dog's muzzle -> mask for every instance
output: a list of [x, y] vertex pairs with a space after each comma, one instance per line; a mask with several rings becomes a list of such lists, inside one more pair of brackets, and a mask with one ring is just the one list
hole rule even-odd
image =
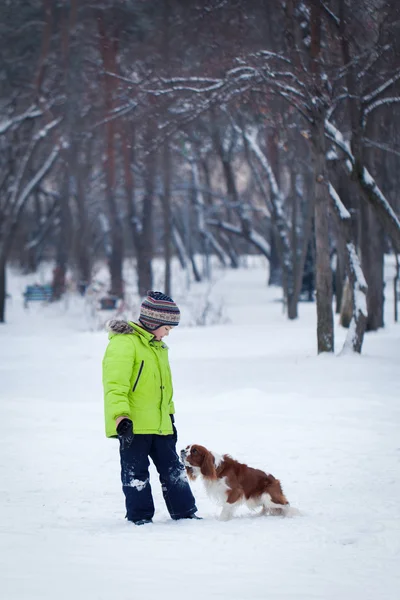
[[185, 464], [186, 456], [186, 452], [183, 448], [180, 452], [180, 458], [183, 464]]

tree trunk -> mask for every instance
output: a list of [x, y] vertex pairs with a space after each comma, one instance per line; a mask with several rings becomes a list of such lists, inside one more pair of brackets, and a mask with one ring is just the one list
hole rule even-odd
[[229, 257], [230, 261], [230, 267], [233, 269], [237, 269], [239, 266], [239, 257], [235, 247], [231, 240], [229, 236], [222, 232], [219, 232], [219, 239], [222, 247], [226, 252]]
[[[142, 217], [142, 229], [137, 245], [137, 257], [138, 289], [139, 293], [142, 297], [152, 288], [153, 280], [152, 266], [153, 250], [153, 216], [154, 192], [156, 169], [156, 157], [154, 153], [148, 152], [145, 164], [145, 192], [143, 200]], [[151, 147], [151, 140], [154, 139], [152, 124], [148, 124], [147, 148]]]
[[398, 255], [395, 252], [395, 260], [396, 264], [395, 275], [393, 282], [394, 288], [394, 322], [398, 323], [398, 298], [399, 294], [398, 292], [399, 288], [400, 274], [400, 263]]
[[270, 245], [271, 249], [269, 265], [269, 273], [268, 286], [282, 286], [282, 270], [280, 256], [278, 250], [277, 238], [278, 236], [274, 222], [274, 217], [275, 216], [271, 215], [271, 228]]
[[[271, 249], [270, 272], [268, 285], [274, 285], [283, 286], [283, 280], [282, 255], [280, 251], [281, 245], [279, 235], [279, 229], [277, 225], [276, 211], [272, 210], [271, 215]], [[274, 173], [279, 173], [279, 169], [278, 136], [276, 130], [266, 136], [266, 142], [268, 153], [268, 160]], [[271, 190], [271, 195], [273, 194], [273, 190]]]
[[312, 129], [312, 140], [313, 162], [315, 181], [315, 202], [314, 206], [315, 222], [316, 256], [316, 291], [317, 313], [317, 333], [318, 353], [327, 352], [334, 352], [334, 334], [332, 300], [332, 276], [330, 262], [329, 231], [329, 216], [326, 186], [327, 181], [326, 152], [324, 129], [326, 114], [326, 107], [320, 89], [321, 84], [320, 71], [321, 37], [321, 0], [311, 0], [310, 23], [311, 38], [310, 49], [312, 80], [313, 87], [310, 91], [313, 96], [314, 107], [312, 117], [313, 122]]
[[115, 160], [114, 131], [113, 120], [107, 124], [107, 139], [105, 165], [106, 187], [106, 201], [108, 209], [110, 228], [111, 250], [108, 259], [111, 281], [110, 293], [121, 299], [124, 294], [123, 277], [122, 273], [123, 267], [123, 239], [122, 224], [118, 212], [115, 196]]
[[351, 220], [350, 214], [344, 206], [333, 186], [329, 182], [328, 187], [329, 196], [332, 202], [333, 212], [337, 219], [339, 232], [342, 237], [343, 243], [345, 249], [346, 269], [348, 277], [348, 281], [346, 285], [347, 289], [344, 294], [344, 299], [351, 302], [351, 311], [352, 315], [348, 333], [346, 339], [342, 352], [349, 350], [359, 353], [361, 353], [367, 318], [367, 286], [353, 240]]
[[165, 263], [164, 282], [164, 292], [171, 297], [171, 270], [172, 248], [172, 226], [171, 203], [171, 160], [169, 144], [167, 139], [164, 143], [163, 151], [164, 191], [162, 195], [163, 218], [164, 222], [164, 259]]
[[[169, 144], [169, 140], [164, 140], [163, 151], [163, 166], [164, 192], [162, 196], [162, 203], [164, 227], [164, 261], [165, 266], [164, 275], [164, 292], [171, 297], [171, 270], [172, 248], [172, 224], [171, 201], [171, 150]], [[170, 59], [171, 9], [169, 0], [164, 0], [163, 21], [163, 42], [164, 68], [167, 78], [170, 74]]]
[[[367, 301], [368, 312], [367, 325], [367, 331], [375, 331], [384, 326], [384, 231], [381, 223], [376, 217], [375, 212], [363, 197], [361, 205], [361, 216], [363, 224], [361, 231], [362, 265], [368, 286]], [[370, 168], [374, 175], [379, 169], [377, 162], [376, 151], [372, 148], [367, 148], [364, 152], [365, 159], [368, 160]], [[372, 115], [368, 122], [367, 131], [367, 136], [376, 139], [379, 137], [379, 129], [376, 117]]]
[[337, 240], [336, 268], [335, 273], [335, 293], [336, 301], [335, 310], [336, 314], [340, 314], [341, 306], [342, 302], [344, 285], [345, 277], [345, 270], [344, 268], [345, 262], [343, 245], [340, 240]]
[[0, 256], [0, 323], [5, 323], [6, 296], [6, 267], [5, 262]]
[[317, 333], [318, 353], [327, 352], [334, 352], [334, 334], [332, 300], [332, 276], [330, 262], [329, 231], [329, 213], [327, 204], [326, 189], [327, 174], [326, 169], [326, 155], [324, 131], [324, 124], [323, 120], [315, 127], [313, 138], [313, 156], [315, 180], [315, 230], [316, 252], [316, 292], [317, 314]]
[[314, 239], [313, 234], [314, 206], [314, 192], [310, 194], [307, 201], [307, 205], [305, 217], [305, 223], [303, 229], [303, 237], [297, 271], [295, 275], [295, 287], [292, 301], [297, 306], [303, 286], [305, 286], [308, 296], [308, 301], [313, 301], [315, 288], [315, 254], [313, 246]]
[[[123, 275], [123, 239], [122, 224], [118, 212], [115, 196], [116, 173], [115, 168], [115, 119], [108, 119], [105, 125], [106, 143], [105, 156], [106, 202], [109, 216], [111, 249], [108, 258], [111, 282], [110, 293], [118, 298], [122, 298], [124, 294]], [[106, 115], [110, 115], [115, 107], [115, 86], [116, 79], [108, 73], [117, 73], [117, 34], [111, 35], [106, 30], [104, 14], [100, 8], [97, 17], [104, 73], [104, 86]]]
[[384, 295], [383, 291], [384, 281], [384, 241], [382, 228], [380, 224], [376, 219], [372, 208], [363, 201], [361, 204], [361, 259], [363, 271], [365, 275], [368, 286], [367, 301], [368, 312], [367, 327], [367, 331], [375, 331], [384, 326]]
[[192, 252], [190, 254], [190, 259], [192, 267], [193, 275], [196, 282], [198, 283], [202, 281], [202, 278], [196, 263], [195, 260], [195, 258]]
[[84, 286], [89, 285], [91, 278], [91, 261], [90, 246], [88, 242], [90, 231], [87, 210], [86, 182], [89, 172], [89, 167], [91, 160], [91, 142], [89, 142], [87, 152], [84, 153], [85, 161], [83, 165], [79, 164], [79, 154], [77, 145], [73, 151], [74, 156], [71, 155], [71, 163], [74, 174], [76, 191], [75, 198], [77, 207], [78, 219], [76, 230], [75, 259], [77, 267], [79, 283]]
[[71, 244], [71, 216], [69, 204], [70, 196], [70, 173], [68, 161], [68, 151], [65, 156], [66, 162], [66, 167], [64, 171], [63, 180], [60, 197], [60, 220], [57, 237], [56, 264], [53, 273], [52, 285], [53, 289], [52, 300], [59, 300], [65, 292], [66, 286], [66, 274]]
[[[154, 178], [154, 173], [152, 172], [151, 161], [147, 162], [148, 169], [146, 172], [146, 191], [143, 200], [142, 214], [139, 216], [135, 202], [134, 183], [131, 167], [131, 163], [133, 158], [129, 151], [129, 146], [125, 134], [121, 134], [124, 163], [125, 196], [128, 220], [136, 256], [137, 282], [138, 292], [140, 296], [145, 296], [147, 292], [152, 286], [152, 272], [151, 263], [153, 251], [152, 232], [153, 188], [153, 183], [148, 180]], [[132, 146], [134, 144], [132, 136]]]
[[177, 225], [174, 220], [172, 231], [173, 236], [173, 240], [177, 255], [179, 261], [182, 269], [186, 270], [188, 266], [187, 264], [188, 260], [187, 252], [181, 235]]
[[77, 203], [78, 201], [78, 208], [79, 222], [77, 231], [76, 260], [79, 281], [85, 285], [89, 285], [91, 278], [91, 259], [89, 253], [89, 246], [88, 242], [89, 230], [85, 205], [85, 196], [83, 190], [79, 190], [78, 193]]

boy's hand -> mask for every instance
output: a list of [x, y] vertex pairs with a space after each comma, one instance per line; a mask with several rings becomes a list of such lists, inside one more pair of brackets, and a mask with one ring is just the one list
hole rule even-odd
[[132, 443], [134, 438], [133, 428], [133, 424], [131, 420], [127, 417], [121, 417], [116, 420], [117, 426], [116, 428], [119, 440], [120, 440], [121, 450], [128, 449]]

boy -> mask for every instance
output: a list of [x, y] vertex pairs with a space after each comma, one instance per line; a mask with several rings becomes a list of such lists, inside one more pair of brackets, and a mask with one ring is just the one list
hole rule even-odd
[[126, 507], [126, 518], [138, 525], [150, 523], [155, 512], [149, 477], [149, 457], [151, 458], [159, 474], [164, 499], [172, 519], [197, 519], [195, 501], [187, 480], [185, 470], [176, 452], [177, 433], [174, 423], [173, 389], [167, 347], [162, 340], [180, 321], [180, 310], [171, 298], [159, 292], [150, 291], [141, 305], [139, 323], [113, 320], [109, 322], [109, 341], [103, 361], [103, 378], [106, 436], [119, 438], [120, 446], [121, 477]]

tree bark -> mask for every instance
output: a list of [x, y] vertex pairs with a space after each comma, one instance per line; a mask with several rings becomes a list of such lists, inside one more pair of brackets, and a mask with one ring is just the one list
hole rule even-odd
[[5, 323], [6, 296], [6, 269], [5, 262], [0, 258], [0, 323]]
[[236, 249], [229, 236], [222, 232], [219, 232], [219, 240], [223, 249], [229, 257], [230, 263], [230, 267], [233, 269], [237, 269], [239, 266], [239, 257]]
[[172, 292], [171, 289], [171, 270], [172, 248], [172, 226], [171, 203], [171, 158], [168, 140], [164, 141], [163, 154], [163, 164], [164, 190], [161, 198], [162, 202], [164, 226], [164, 259], [165, 263], [164, 280], [164, 292], [170, 296]]
[[[171, 151], [168, 139], [165, 139], [163, 147], [163, 166], [164, 192], [161, 197], [162, 203], [164, 227], [164, 263], [165, 267], [164, 274], [164, 292], [171, 297], [171, 271], [172, 249], [172, 225], [171, 202]], [[171, 8], [169, 0], [164, 0], [163, 23], [163, 51], [165, 63], [165, 74], [169, 77], [170, 65], [170, 42]]]
[[361, 204], [361, 259], [363, 271], [365, 275], [368, 286], [367, 301], [368, 313], [367, 326], [367, 331], [375, 331], [384, 326], [384, 295], [383, 291], [384, 283], [384, 241], [382, 228], [379, 222], [376, 221], [374, 213], [371, 207], [365, 202]]
[[[71, 234], [72, 230], [71, 223], [71, 216], [69, 204], [70, 196], [70, 172], [69, 165], [66, 161], [66, 165], [60, 197], [60, 222], [57, 237], [56, 264], [53, 273], [53, 278], [52, 283], [53, 289], [52, 300], [56, 301], [60, 299], [64, 293], [66, 288], [66, 273], [68, 264], [68, 260], [71, 243]], [[67, 152], [66, 157], [69, 157]]]
[[310, 54], [311, 62], [312, 84], [311, 90], [313, 107], [312, 114], [312, 139], [313, 161], [315, 181], [315, 210], [316, 268], [317, 334], [318, 353], [327, 352], [334, 352], [334, 336], [332, 298], [332, 276], [330, 262], [329, 231], [329, 219], [326, 189], [327, 176], [326, 157], [326, 148], [324, 130], [326, 107], [321, 91], [322, 81], [320, 75], [321, 34], [321, 0], [311, 0], [310, 25], [311, 31]]
[[91, 257], [89, 251], [88, 236], [89, 238], [90, 231], [86, 206], [85, 179], [86, 169], [77, 165], [76, 188], [76, 198], [79, 221], [77, 231], [76, 259], [78, 271], [78, 275], [81, 282], [86, 285], [90, 283], [91, 277]]
[[324, 136], [324, 124], [322, 119], [314, 129], [313, 136], [313, 156], [315, 180], [315, 230], [316, 252], [316, 291], [317, 313], [317, 333], [318, 353], [327, 352], [334, 352], [334, 334], [332, 300], [332, 275], [330, 263], [329, 232], [329, 221], [325, 182], [327, 181], [325, 137]]
[[367, 286], [353, 240], [350, 214], [344, 206], [332, 185], [328, 183], [328, 191], [333, 209], [333, 214], [337, 217], [338, 229], [342, 238], [345, 250], [346, 270], [348, 276], [350, 297], [351, 297], [352, 315], [351, 321], [349, 325], [349, 331], [342, 351], [351, 350], [360, 354], [361, 352], [367, 320]]
[[395, 254], [395, 260], [396, 264], [395, 275], [393, 282], [394, 288], [394, 322], [398, 323], [398, 307], [399, 293], [400, 271], [400, 263], [399, 258], [397, 254]]
[[[108, 258], [108, 263], [111, 280], [110, 293], [118, 298], [122, 298], [124, 294], [123, 275], [122, 276], [124, 250], [123, 245], [122, 224], [118, 212], [115, 195], [116, 174], [115, 169], [115, 120], [109, 118], [105, 125], [106, 148], [104, 165], [105, 169], [106, 189], [105, 193], [109, 219], [111, 248]], [[104, 73], [104, 87], [106, 116], [111, 114], [115, 107], [114, 90], [116, 79], [109, 74], [117, 72], [116, 62], [117, 46], [116, 37], [109, 34], [107, 30], [103, 10], [98, 10], [98, 25]]]
[[[137, 257], [138, 289], [139, 293], [142, 297], [152, 288], [153, 278], [152, 268], [153, 248], [153, 218], [154, 192], [156, 169], [156, 157], [154, 153], [148, 152], [145, 162], [145, 191], [143, 200], [142, 215], [141, 221], [142, 225], [141, 235], [137, 237]], [[147, 148], [150, 148], [152, 139], [154, 139], [152, 124], [149, 124], [147, 135]]]
[[335, 293], [336, 301], [335, 310], [336, 314], [340, 314], [344, 288], [345, 274], [345, 254], [342, 242], [338, 234], [337, 247], [336, 261], [335, 280]]

